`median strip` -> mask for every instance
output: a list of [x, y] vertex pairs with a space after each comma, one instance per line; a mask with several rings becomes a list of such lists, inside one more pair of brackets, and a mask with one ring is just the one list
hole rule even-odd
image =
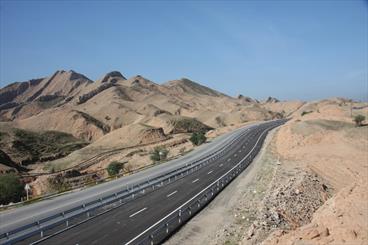
[[147, 209], [146, 207], [136, 212], [129, 216], [129, 218], [131, 218], [136, 215], [142, 212]]

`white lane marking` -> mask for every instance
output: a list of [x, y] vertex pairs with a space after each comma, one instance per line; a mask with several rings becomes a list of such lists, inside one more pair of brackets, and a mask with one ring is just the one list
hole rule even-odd
[[238, 154], [234, 154], [234, 157], [238, 156], [236, 155]]
[[239, 153], [241, 153], [241, 150], [239, 150]]
[[229, 161], [227, 162], [231, 161], [231, 159], [230, 157], [227, 161]]
[[136, 212], [129, 216], [129, 218], [130, 218], [142, 212], [148, 208], [146, 207]]
[[191, 182], [194, 183], [200, 180], [198, 179], [195, 180]]
[[218, 181], [222, 180], [221, 179], [232, 171], [240, 165], [253, 151], [257, 145], [261, 137], [268, 129], [272, 128], [271, 126], [264, 131], [262, 133], [249, 153], [241, 160], [231, 169], [216, 180], [203, 189], [198, 193], [180, 206], [164, 217], [133, 238], [124, 245], [128, 245], [131, 244], [144, 234], [159, 224], [163, 221], [186, 205], [199, 196], [213, 185]]
[[212, 171], [208, 172], [208, 174], [210, 174], [214, 171], [210, 170]]
[[175, 191], [167, 195], [167, 197], [169, 197], [175, 194], [176, 192], [177, 194], [177, 190], [175, 190]]
[[223, 165], [224, 164], [220, 164], [219, 167], [222, 167]]

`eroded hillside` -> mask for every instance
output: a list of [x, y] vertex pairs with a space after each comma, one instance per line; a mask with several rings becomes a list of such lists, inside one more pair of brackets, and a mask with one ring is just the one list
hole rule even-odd
[[[234, 98], [204, 86], [185, 78], [168, 82], [161, 85], [153, 82], [139, 75], [127, 79], [118, 71], [109, 72], [97, 81], [92, 81], [85, 76], [74, 71], [58, 71], [49, 77], [10, 84], [0, 90], [0, 118], [7, 127], [17, 128], [34, 132], [55, 131], [70, 134], [79, 139], [91, 143], [89, 147], [73, 155], [86, 156], [69, 160], [71, 166], [90, 157], [90, 149], [95, 149], [94, 154], [99, 154], [107, 151], [150, 142], [162, 141], [172, 135], [202, 131], [255, 121], [260, 121], [284, 117], [301, 106], [303, 102], [280, 102], [276, 100], [271, 100], [261, 103], [256, 100], [241, 96]], [[13, 159], [9, 153], [11, 160], [16, 164], [21, 164], [20, 159]], [[147, 131], [151, 131], [146, 136], [142, 136]], [[48, 159], [42, 156], [38, 159]]]

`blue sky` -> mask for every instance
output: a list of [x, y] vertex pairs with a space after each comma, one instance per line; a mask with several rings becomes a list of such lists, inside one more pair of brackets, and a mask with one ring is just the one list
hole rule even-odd
[[118, 70], [128, 77], [139, 74], [158, 83], [185, 77], [233, 96], [239, 93], [259, 99], [272, 96], [282, 99], [296, 99], [311, 100], [336, 96], [340, 96], [363, 100], [368, 100], [368, 2], [355, 0], [345, 1], [196, 1], [42, 1], [0, 1], [0, 88], [12, 82], [47, 76], [59, 69], [68, 70], [72, 69], [85, 75], [94, 80], [113, 70]]

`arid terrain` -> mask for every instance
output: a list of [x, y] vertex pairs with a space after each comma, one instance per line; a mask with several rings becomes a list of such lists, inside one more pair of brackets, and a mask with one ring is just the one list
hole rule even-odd
[[175, 80], [159, 85], [139, 75], [126, 79], [119, 71], [110, 72], [95, 82], [74, 71], [57, 71], [52, 76], [8, 85], [0, 90], [0, 172], [16, 172], [31, 184], [33, 196], [56, 192], [50, 185], [50, 179], [64, 178], [68, 181], [68, 188], [77, 188], [108, 176], [106, 169], [111, 162], [124, 163], [123, 174], [154, 164], [150, 157], [156, 146], [169, 150], [167, 160], [179, 157], [196, 147], [188, 140], [193, 132], [206, 132], [208, 141], [218, 136], [250, 123], [279, 118], [290, 118], [288, 122], [270, 134], [261, 153], [251, 167], [227, 188], [220, 196], [166, 243], [173, 244], [366, 244], [368, 240], [368, 137], [368, 127], [364, 124], [357, 128], [352, 119], [357, 115], [368, 116], [368, 104], [341, 98], [333, 98], [314, 102], [291, 101], [281, 101], [271, 97], [261, 101], [241, 95], [235, 98], [203, 86], [187, 79]]
[[[368, 112], [367, 104], [351, 103], [345, 99], [332, 99], [306, 103], [292, 115], [292, 119], [269, 135], [264, 148], [247, 173], [233, 183], [203, 212], [192, 220], [175, 236], [169, 240], [166, 244], [368, 244], [368, 198], [367, 194], [368, 182], [368, 126], [356, 127], [350, 117], [359, 114], [367, 116]], [[211, 228], [203, 229], [211, 222]]]
[[[207, 132], [207, 137], [212, 138], [248, 123], [286, 117], [302, 106], [304, 102], [296, 101], [282, 102], [272, 97], [260, 102], [254, 99], [241, 95], [235, 98], [203, 86], [188, 79], [173, 80], [159, 85], [139, 75], [126, 79], [120, 72], [114, 71], [107, 74], [97, 81], [93, 81], [85, 76], [74, 71], [58, 71], [48, 77], [10, 84], [0, 90], [0, 143], [2, 156], [0, 164], [2, 172], [16, 171], [32, 175], [33, 194], [38, 195], [49, 192], [47, 185], [47, 179], [75, 169], [84, 176], [82, 181], [107, 177], [106, 168], [112, 161], [124, 163], [124, 171], [128, 172], [152, 164], [150, 154], [156, 146], [169, 149], [168, 159], [175, 158], [193, 149], [193, 145], [189, 140], [191, 133], [200, 131]], [[78, 186], [79, 181], [73, 180], [73, 186]], [[53, 138], [45, 137], [54, 134]], [[21, 133], [28, 137], [20, 137]]]

